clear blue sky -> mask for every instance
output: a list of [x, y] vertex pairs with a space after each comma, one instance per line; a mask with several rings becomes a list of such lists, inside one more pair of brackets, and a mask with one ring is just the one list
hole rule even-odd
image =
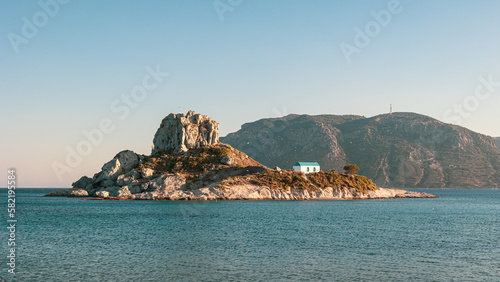
[[[172, 112], [186, 112], [191, 109], [210, 116], [219, 122], [222, 135], [238, 130], [243, 123], [266, 117], [275, 117], [291, 113], [306, 114], [354, 114], [372, 116], [387, 112], [392, 102], [395, 111], [415, 112], [431, 116], [443, 121], [457, 123], [485, 135], [500, 136], [500, 54], [500, 1], [255, 1], [210, 1], [73, 1], [63, 4], [49, 0], [40, 0], [45, 6], [36, 1], [0, 1], [0, 90], [2, 94], [1, 135], [0, 143], [1, 169], [16, 168], [20, 187], [66, 187], [83, 175], [91, 176], [120, 150], [129, 149], [145, 154], [150, 152], [153, 136], [162, 118]], [[74, 148], [87, 137], [81, 131], [97, 128], [102, 119], [109, 119], [114, 129], [93, 146], [85, 157], [59, 180], [52, 166], [56, 162], [66, 165], [67, 147]], [[142, 84], [145, 77], [151, 89], [131, 106], [119, 100]], [[158, 83], [148, 77], [147, 66], [170, 74]], [[341, 48], [347, 44], [358, 50], [347, 58]], [[377, 23], [372, 11], [382, 15], [391, 14]], [[465, 112], [459, 113], [453, 105], [465, 106]], [[362, 36], [368, 36], [369, 42], [362, 42]], [[483, 80], [493, 81], [485, 87]], [[473, 96], [477, 88], [481, 96]]]

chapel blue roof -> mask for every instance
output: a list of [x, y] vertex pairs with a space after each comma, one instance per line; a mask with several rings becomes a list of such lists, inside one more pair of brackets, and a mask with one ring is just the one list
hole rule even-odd
[[321, 166], [316, 162], [298, 162], [293, 166]]

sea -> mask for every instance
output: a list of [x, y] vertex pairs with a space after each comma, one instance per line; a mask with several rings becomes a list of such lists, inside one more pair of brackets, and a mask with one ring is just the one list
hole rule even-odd
[[[42, 197], [53, 189], [16, 189], [15, 214], [9, 218], [7, 196], [7, 189], [0, 189], [0, 216], [3, 227], [0, 233], [1, 281], [287, 281], [304, 280], [321, 281], [500, 281], [500, 189], [465, 190], [455, 189], [436, 190], [426, 189], [412, 191], [424, 191], [441, 197], [434, 199], [401, 199], [334, 201], [101, 201], [72, 198]], [[13, 252], [16, 274], [9, 273]], [[8, 247], [8, 242], [15, 242], [14, 252]]]

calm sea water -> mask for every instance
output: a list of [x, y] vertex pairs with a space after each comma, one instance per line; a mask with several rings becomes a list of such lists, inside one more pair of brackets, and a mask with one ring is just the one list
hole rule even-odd
[[[73, 280], [98, 281], [237, 280], [451, 280], [500, 281], [500, 190], [425, 190], [441, 197], [440, 199], [411, 199], [344, 201], [227, 201], [205, 202], [139, 201], [86, 201], [78, 199], [41, 197], [52, 189], [17, 189], [16, 276], [8, 275], [6, 263], [8, 230], [1, 228], [2, 278], [16, 278], [22, 281]], [[7, 227], [7, 210], [6, 189], [0, 189], [0, 198], [2, 224]]]

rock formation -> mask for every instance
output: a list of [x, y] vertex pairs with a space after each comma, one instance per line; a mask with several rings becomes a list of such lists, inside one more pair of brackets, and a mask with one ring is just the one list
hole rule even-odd
[[184, 152], [190, 149], [197, 148], [208, 145], [213, 145], [219, 143], [219, 127], [218, 123], [207, 116], [195, 113], [194, 111], [189, 111], [186, 115], [182, 114], [170, 114], [162, 120], [161, 124], [154, 137], [152, 154], [162, 151]]
[[310, 115], [290, 115], [281, 118], [265, 119], [243, 125], [240, 131], [221, 137], [222, 142], [227, 143], [265, 165], [272, 167], [290, 168], [296, 161], [318, 161], [324, 170], [335, 169], [340, 171], [346, 163], [356, 163], [361, 169], [358, 173], [372, 179], [378, 185], [384, 187], [410, 188], [419, 187], [423, 188], [444, 187], [455, 188], [500, 187], [500, 150], [496, 147], [494, 139], [459, 126], [444, 123], [426, 116], [412, 113], [393, 113], [367, 118], [360, 116]]
[[280, 169], [271, 170], [227, 144], [218, 143], [218, 124], [209, 118], [190, 111], [186, 116], [182, 114], [171, 114], [164, 119], [154, 138], [155, 147], [151, 156], [140, 155], [128, 150], [120, 152], [110, 161], [103, 165], [101, 170], [91, 178], [85, 176], [73, 183], [73, 188], [53, 191], [45, 196], [91, 197], [102, 199], [141, 200], [222, 200], [261, 199], [290, 200], [321, 199], [325, 200], [344, 199], [427, 197], [436, 197], [428, 194], [391, 189], [379, 188], [366, 177], [340, 174], [335, 172], [326, 173], [322, 172], [311, 176]]

